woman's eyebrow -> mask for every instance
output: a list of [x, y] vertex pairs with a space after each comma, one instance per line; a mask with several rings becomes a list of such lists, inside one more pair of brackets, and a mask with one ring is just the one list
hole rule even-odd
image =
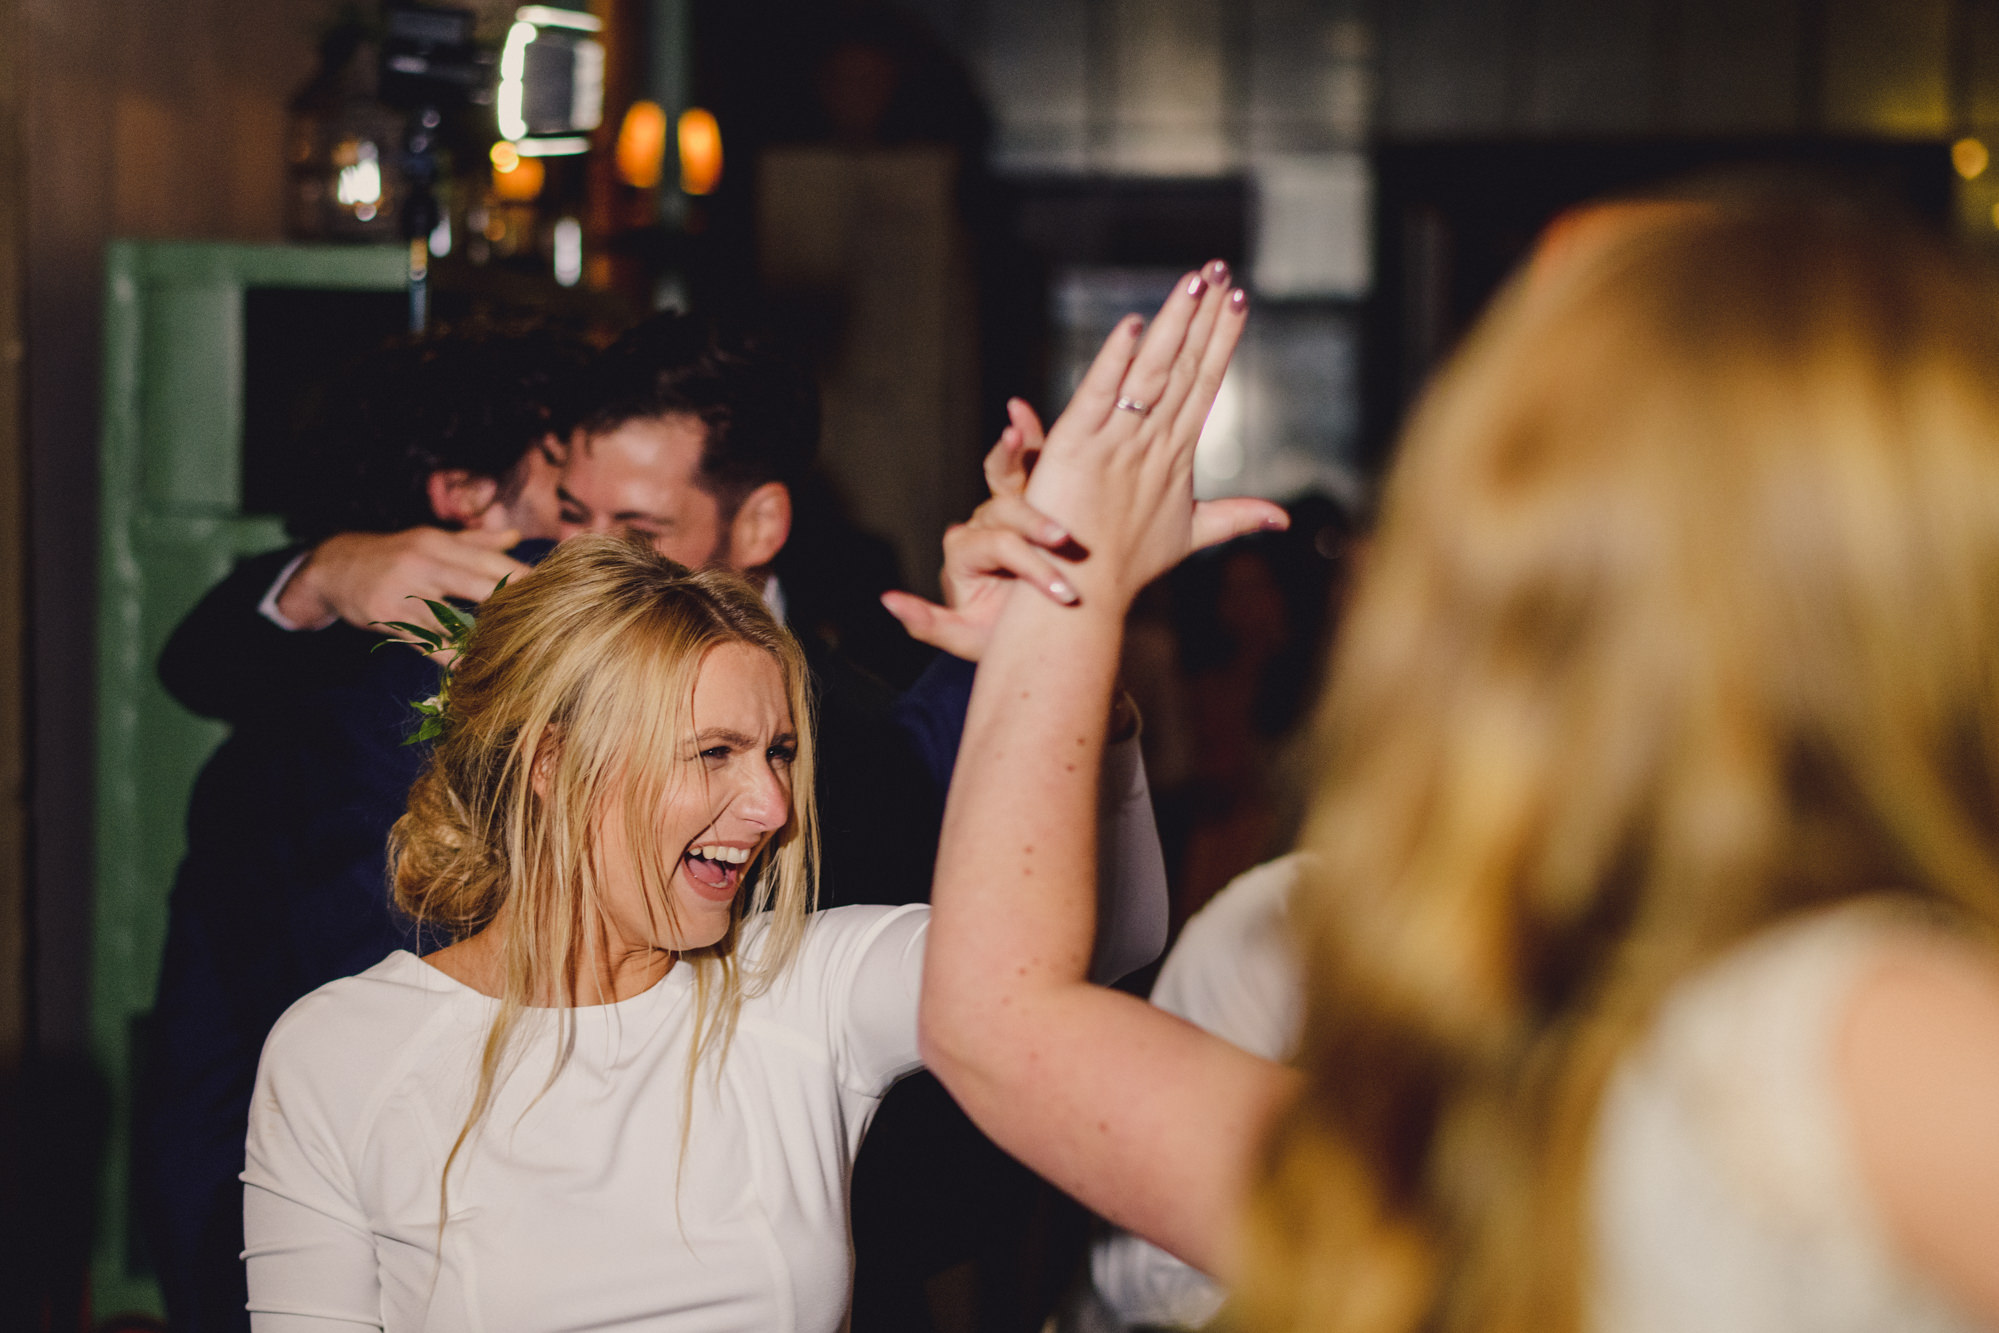
[[708, 728], [697, 732], [697, 740], [702, 742], [720, 740], [741, 747], [749, 747], [758, 744], [757, 738], [726, 728]]

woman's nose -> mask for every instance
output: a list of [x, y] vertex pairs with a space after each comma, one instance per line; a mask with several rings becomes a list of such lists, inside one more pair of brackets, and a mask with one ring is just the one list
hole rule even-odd
[[766, 762], [750, 765], [736, 803], [737, 814], [766, 831], [774, 832], [788, 821], [790, 810], [790, 795], [788, 783], [773, 766]]

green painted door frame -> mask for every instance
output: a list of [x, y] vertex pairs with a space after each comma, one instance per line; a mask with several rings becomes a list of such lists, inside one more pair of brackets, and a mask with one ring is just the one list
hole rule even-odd
[[194, 776], [226, 730], [179, 709], [157, 682], [153, 665], [172, 628], [239, 557], [281, 545], [284, 535], [276, 517], [243, 513], [240, 481], [243, 425], [244, 292], [256, 287], [394, 291], [403, 284], [405, 257], [399, 249], [118, 241], [108, 247], [104, 332], [95, 773], [95, 879], [91, 1033], [94, 1058], [110, 1092], [111, 1117], [93, 1262], [93, 1303], [98, 1314], [160, 1310], [159, 1295], [136, 1244], [130, 1199], [130, 1104], [141, 1035], [154, 1000], [170, 885], [184, 850], [184, 816]]

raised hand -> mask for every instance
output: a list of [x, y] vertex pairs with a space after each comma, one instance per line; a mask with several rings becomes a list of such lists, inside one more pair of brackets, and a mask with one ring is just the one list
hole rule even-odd
[[983, 472], [991, 493], [994, 497], [1023, 495], [1030, 475], [1045, 443], [1045, 431], [1038, 415], [1025, 400], [1013, 396], [1006, 404], [1009, 424], [983, 462]]
[[1071, 605], [1078, 599], [1060, 564], [1046, 552], [1072, 548], [1069, 532], [1022, 499], [1029, 473], [1042, 444], [1041, 424], [1031, 407], [1017, 397], [1007, 403], [1011, 422], [987, 456], [983, 467], [992, 495], [965, 523], [954, 525], [945, 533], [940, 578], [946, 598], [942, 607], [904, 591], [885, 592], [882, 602], [915, 639], [969, 661], [979, 661], [1014, 580], [1029, 582], [1054, 601]]
[[1281, 507], [1249, 498], [1195, 503], [1192, 488], [1193, 454], [1247, 317], [1247, 293], [1228, 287], [1228, 267], [1219, 260], [1181, 279], [1148, 330], [1136, 316], [1123, 320], [1106, 341], [1065, 410], [1049, 430], [1026, 486], [1026, 500], [1070, 529], [1087, 555], [1070, 565], [1070, 578], [1084, 598], [1107, 596], [1121, 607], [1145, 585], [1197, 548], [1251, 531], [1288, 525]]

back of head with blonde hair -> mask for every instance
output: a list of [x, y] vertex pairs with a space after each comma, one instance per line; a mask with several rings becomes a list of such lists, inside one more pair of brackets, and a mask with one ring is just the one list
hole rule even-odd
[[1926, 233], [1837, 205], [1766, 199], [1667, 213], [1597, 243], [1506, 294], [1418, 409], [1385, 495], [1379, 538], [1348, 616], [1317, 726], [1322, 778], [1305, 839], [1320, 861], [1299, 902], [1307, 971], [1306, 1092], [1274, 1135], [1247, 1229], [1237, 1323], [1250, 1330], [1571, 1330], [1582, 1326], [1590, 1250], [1583, 1205], [1595, 1113], [1609, 1072], [1676, 980], [1780, 917], [1870, 892], [1896, 891], [1989, 930], [1999, 911], [1999, 290]]
[[664, 940], [675, 933], [670, 882], [685, 848], [661, 845], [658, 816], [671, 792], [700, 772], [688, 758], [695, 682], [704, 657], [719, 644], [740, 643], [769, 654], [780, 667], [796, 732], [791, 818], [747, 869], [732, 919], [767, 910], [770, 920], [755, 975], [744, 975], [735, 960], [736, 928], [714, 946], [683, 952], [678, 964], [695, 968], [697, 1003], [688, 1085], [706, 1051], [725, 1047], [742, 994], [767, 983], [795, 956], [814, 897], [816, 842], [808, 675], [801, 651], [748, 582], [728, 571], [685, 569], [634, 540], [581, 536], [561, 545], [532, 572], [493, 594], [451, 672], [441, 736], [390, 839], [395, 899], [415, 919], [468, 939], [506, 912], [502, 1002], [488, 1034], [474, 1102], [453, 1156], [488, 1108], [525, 1009], [601, 1001], [598, 975], [587, 965], [594, 933], [602, 930], [596, 833], [611, 802], [620, 802], [630, 855]]

